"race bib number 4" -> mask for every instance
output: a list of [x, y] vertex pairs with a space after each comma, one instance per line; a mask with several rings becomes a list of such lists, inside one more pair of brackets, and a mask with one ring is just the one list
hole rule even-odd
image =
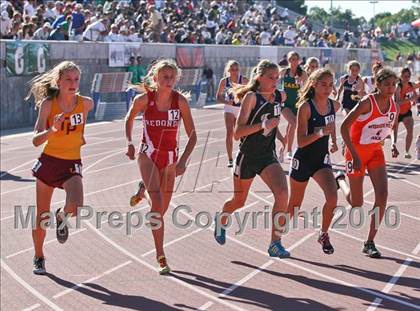
[[83, 113], [76, 113], [78, 114], [74, 114], [70, 116], [70, 122], [71, 126], [74, 126], [79, 125], [84, 123]]

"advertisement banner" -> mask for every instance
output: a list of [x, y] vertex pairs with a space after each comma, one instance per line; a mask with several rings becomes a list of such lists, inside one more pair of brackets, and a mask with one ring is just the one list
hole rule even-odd
[[29, 42], [15, 41], [6, 43], [6, 72], [8, 76], [30, 75], [39, 74], [44, 72], [48, 69], [50, 48], [48, 43], [37, 43]]

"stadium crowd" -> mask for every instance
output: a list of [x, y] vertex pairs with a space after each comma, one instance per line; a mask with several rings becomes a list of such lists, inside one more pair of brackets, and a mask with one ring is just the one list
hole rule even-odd
[[328, 27], [316, 31], [307, 17], [292, 18], [287, 9], [272, 6], [269, 1], [256, 1], [250, 6], [250, 1], [224, 0], [214, 1], [192, 0], [167, 1], [159, 0], [137, 1], [133, 0], [107, 1], [49, 1], [23, 0], [7, 1], [2, 0], [0, 9], [1, 13], [1, 23], [0, 36], [4, 39], [33, 40], [67, 40], [90, 41], [127, 42], [199, 43], [204, 44], [264, 45], [279, 45], [301, 47], [314, 47], [375, 48], [379, 38], [394, 39], [405, 35], [397, 32], [395, 26], [389, 34], [384, 34], [380, 28], [373, 29], [361, 28], [357, 31], [346, 30], [341, 34]]

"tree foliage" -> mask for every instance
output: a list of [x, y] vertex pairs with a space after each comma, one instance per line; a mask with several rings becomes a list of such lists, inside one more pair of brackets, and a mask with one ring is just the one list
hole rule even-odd
[[348, 9], [344, 10], [340, 7], [336, 7], [328, 12], [322, 8], [316, 7], [312, 7], [309, 11], [308, 17], [312, 20], [317, 21], [324, 24], [331, 24], [335, 27], [341, 28], [345, 28], [347, 23], [351, 29], [355, 29], [358, 25], [361, 25], [367, 21], [362, 17], [359, 18], [355, 17], [351, 10]]
[[[380, 27], [384, 30], [389, 30], [392, 25], [394, 25], [406, 23], [411, 24], [411, 22], [419, 18], [420, 16], [420, 8], [418, 4], [413, 5], [411, 9], [401, 9], [398, 13], [394, 14], [388, 13], [382, 13], [375, 15], [375, 25]], [[372, 23], [372, 20], [369, 21]]]

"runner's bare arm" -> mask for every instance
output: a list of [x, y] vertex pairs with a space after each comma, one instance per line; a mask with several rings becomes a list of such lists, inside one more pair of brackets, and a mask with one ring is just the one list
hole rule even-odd
[[188, 141], [182, 155], [178, 161], [177, 165], [181, 168], [185, 168], [188, 160], [196, 144], [197, 140], [197, 136], [194, 123], [192, 116], [191, 111], [188, 104], [188, 100], [184, 96], [180, 95], [179, 100], [179, 106], [184, 126], [186, 132], [188, 137]]
[[148, 100], [147, 93], [143, 93], [143, 94], [138, 95], [134, 98], [133, 103], [129, 109], [125, 118], [125, 132], [127, 140], [128, 141], [132, 141], [132, 134], [133, 122], [135, 118], [139, 113], [143, 113], [146, 111], [147, 105]]
[[46, 141], [47, 141], [50, 136], [53, 135], [54, 132], [52, 128], [46, 129], [47, 125], [47, 120], [49, 115], [51, 111], [51, 101], [46, 99], [40, 104], [40, 106], [36, 123], [35, 123], [33, 139], [32, 140], [33, 145], [36, 147], [42, 144]]

